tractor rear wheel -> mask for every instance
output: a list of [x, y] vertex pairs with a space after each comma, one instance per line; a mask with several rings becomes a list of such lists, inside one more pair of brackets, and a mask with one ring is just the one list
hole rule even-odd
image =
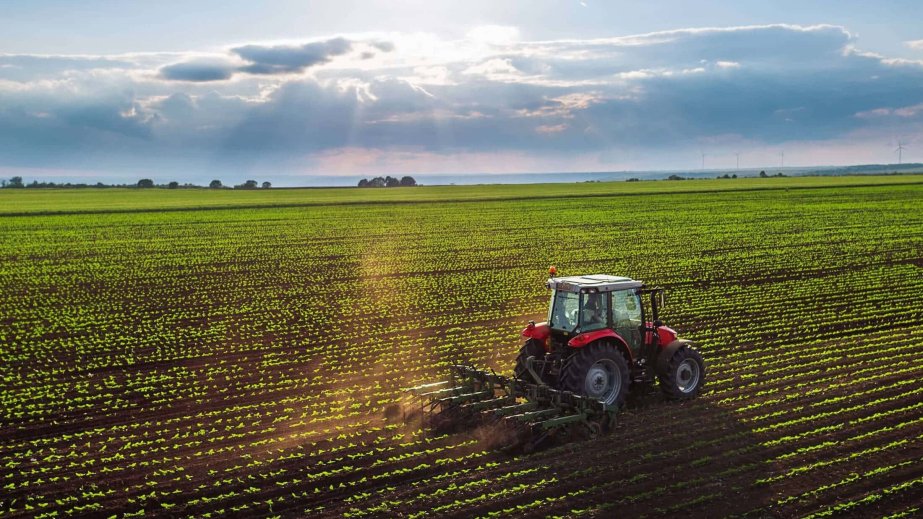
[[623, 405], [627, 396], [630, 381], [628, 365], [624, 356], [615, 346], [607, 342], [597, 341], [585, 346], [572, 356], [562, 371], [560, 382], [561, 388], [582, 395], [599, 400], [605, 404], [618, 408]]
[[663, 364], [663, 369], [658, 372], [658, 376], [661, 388], [668, 397], [673, 399], [682, 400], [694, 398], [700, 393], [705, 381], [705, 366], [702, 357], [696, 350], [689, 346], [683, 346], [677, 350], [667, 362]]
[[[522, 347], [516, 359], [514, 370], [514, 375], [516, 379], [529, 383], [536, 383], [533, 376], [529, 372], [527, 366], [527, 360], [530, 356], [537, 360], [542, 360], [546, 353], [544, 348], [540, 342], [534, 339], [529, 339]], [[544, 378], [542, 371], [536, 370], [538, 374]]]

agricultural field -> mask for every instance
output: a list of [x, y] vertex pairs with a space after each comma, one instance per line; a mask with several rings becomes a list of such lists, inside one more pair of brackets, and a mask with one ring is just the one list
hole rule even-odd
[[[380, 189], [270, 190], [257, 193], [148, 190], [1, 190], [0, 204], [0, 517], [425, 517], [590, 516], [914, 517], [923, 504], [923, 176], [902, 176]], [[444, 378], [451, 364], [468, 363], [509, 373], [527, 320], [544, 320], [548, 295], [543, 286], [551, 263], [564, 275], [594, 273], [625, 275], [669, 289], [663, 320], [697, 344], [708, 364], [706, 391], [686, 404], [666, 402], [655, 388], [635, 387], [613, 433], [597, 439], [557, 444], [527, 455], [499, 452], [488, 428], [435, 436], [410, 415], [403, 388]]]

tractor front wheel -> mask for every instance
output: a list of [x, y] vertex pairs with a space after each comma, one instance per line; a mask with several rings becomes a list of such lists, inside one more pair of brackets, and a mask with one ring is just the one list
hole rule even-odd
[[663, 364], [663, 368], [658, 374], [661, 389], [670, 399], [684, 400], [694, 398], [700, 393], [705, 381], [705, 364], [700, 354], [690, 346], [683, 346], [677, 350], [667, 362]]
[[628, 365], [624, 356], [613, 344], [598, 341], [585, 346], [571, 357], [562, 371], [561, 381], [560, 385], [563, 389], [598, 400], [609, 406], [620, 407], [624, 404], [628, 391], [630, 381]]

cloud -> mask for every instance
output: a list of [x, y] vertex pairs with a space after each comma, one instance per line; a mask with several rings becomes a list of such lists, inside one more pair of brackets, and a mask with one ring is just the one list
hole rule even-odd
[[923, 50], [923, 39], [919, 40], [906, 41], [904, 42], [907, 47], [917, 50]]
[[192, 61], [194, 62], [183, 62], [165, 66], [160, 69], [160, 77], [170, 80], [198, 82], [220, 81], [230, 79], [236, 70], [231, 64], [220, 62]]
[[913, 118], [923, 115], [923, 103], [913, 105], [894, 108], [885, 107], [859, 112], [855, 114], [856, 118], [871, 119], [888, 117]]
[[310, 67], [329, 62], [333, 57], [345, 54], [352, 49], [352, 42], [343, 38], [336, 38], [321, 42], [313, 42], [298, 46], [275, 46], [247, 45], [231, 49], [234, 54], [251, 63], [240, 68], [239, 71], [253, 74], [279, 74], [301, 72]]
[[462, 72], [462, 74], [473, 75], [479, 75], [494, 81], [515, 81], [521, 78], [523, 75], [512, 63], [511, 59], [507, 58], [493, 58], [469, 67]]
[[519, 29], [511, 26], [486, 25], [472, 28], [466, 35], [466, 39], [480, 43], [498, 45], [508, 44], [519, 39]]
[[96, 74], [101, 75], [108, 73], [115, 74], [123, 74], [138, 67], [139, 63], [130, 57], [124, 56], [107, 57], [103, 56], [86, 56], [14, 55], [6, 55], [0, 54], [0, 81], [6, 80], [23, 83], [58, 79], [66, 75]]
[[874, 141], [923, 136], [923, 64], [862, 52], [855, 37], [842, 27], [770, 25], [726, 28], [696, 28], [610, 38], [526, 41], [506, 28], [476, 31], [453, 42], [419, 34], [365, 34], [292, 44], [250, 43], [229, 48], [224, 54], [187, 53], [107, 57], [0, 57], [0, 105], [0, 166], [54, 167], [61, 163], [104, 168], [109, 164], [174, 164], [178, 172], [198, 167], [214, 170], [297, 173], [362, 155], [361, 167], [384, 168], [405, 164], [443, 168], [447, 162], [433, 157], [500, 156], [532, 168], [541, 163], [578, 167], [675, 167], [705, 149], [713, 157], [724, 148], [755, 154], [764, 149], [796, 149], [872, 150]]
[[[227, 60], [201, 60], [185, 61], [164, 66], [159, 69], [159, 75], [162, 79], [196, 82], [224, 81], [239, 73], [255, 75], [275, 75], [300, 73], [311, 67], [330, 62], [334, 57], [343, 55], [353, 50], [353, 42], [342, 37], [318, 42], [311, 42], [300, 45], [264, 45], [252, 44], [231, 48], [230, 52], [245, 63], [237, 66]], [[393, 45], [383, 41], [372, 42], [367, 46], [383, 51], [393, 50]], [[363, 60], [374, 56], [366, 51], [360, 56]]]
[[368, 44], [382, 52], [391, 52], [395, 50], [395, 43], [388, 41], [373, 41]]

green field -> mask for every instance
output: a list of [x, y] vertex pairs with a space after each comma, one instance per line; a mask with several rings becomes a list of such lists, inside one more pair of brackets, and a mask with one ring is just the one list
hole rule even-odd
[[566, 197], [586, 197], [670, 193], [685, 193], [765, 189], [793, 189], [823, 187], [918, 184], [923, 182], [923, 175], [894, 175], [888, 176], [758, 178], [720, 179], [677, 181], [606, 182], [600, 183], [449, 186], [424, 186], [412, 188], [366, 189], [327, 188], [257, 190], [205, 189], [147, 189], [125, 188], [99, 189], [51, 189], [0, 190], [0, 215], [94, 212], [133, 212], [149, 210], [216, 208], [265, 207], [412, 202], [509, 200]]
[[[697, 516], [915, 516], [923, 499], [923, 192], [923, 176], [792, 178], [381, 189], [162, 190], [158, 189], [0, 190], [0, 517], [291, 516], [369, 517], [479, 516], [626, 516], [691, 514]], [[434, 436], [402, 418], [403, 387], [440, 379], [452, 363], [467, 362], [508, 373], [520, 344], [519, 333], [528, 319], [542, 320], [548, 305], [544, 282], [551, 263], [565, 275], [601, 272], [629, 276], [669, 289], [664, 320], [696, 344], [709, 365], [706, 392], [691, 403], [666, 403], [654, 389], [636, 388], [611, 435], [515, 456], [495, 451], [482, 431]]]

